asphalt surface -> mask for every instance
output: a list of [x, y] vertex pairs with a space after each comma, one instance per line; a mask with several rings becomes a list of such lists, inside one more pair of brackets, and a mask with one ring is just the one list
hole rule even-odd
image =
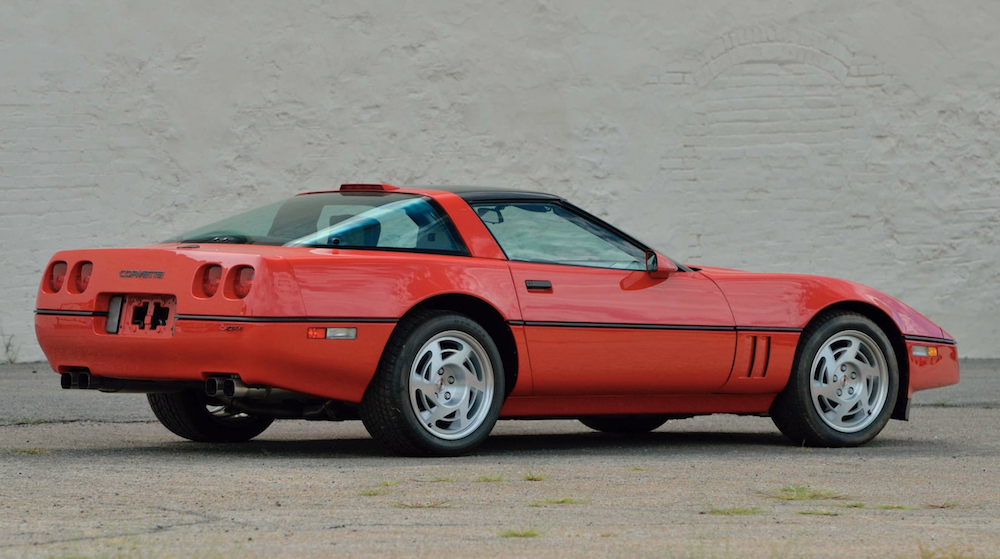
[[[909, 422], [893, 421], [875, 441], [857, 449], [807, 449], [790, 445], [765, 417], [710, 416], [670, 422], [649, 435], [625, 437], [596, 434], [574, 421], [502, 422], [476, 455], [449, 459], [415, 459], [390, 456], [369, 438], [360, 423], [278, 422], [254, 442], [232, 445], [195, 444], [175, 437], [157, 424], [142, 395], [113, 395], [62, 389], [46, 364], [0, 365], [0, 557], [285, 557], [359, 555], [429, 556], [852, 557], [1000, 557], [1000, 360], [963, 361], [960, 385], [918, 393]], [[814, 489], [814, 499], [783, 500], [804, 494]]]

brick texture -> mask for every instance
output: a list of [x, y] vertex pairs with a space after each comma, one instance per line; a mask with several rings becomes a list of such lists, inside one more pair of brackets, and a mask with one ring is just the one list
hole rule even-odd
[[776, 13], [771, 3], [709, 0], [678, 5], [635, 0], [607, 3], [558, 1], [382, 3], [308, 0], [297, 2], [44, 3], [16, 0], [0, 3], [0, 143], [0, 326], [27, 361], [43, 358], [33, 339], [32, 312], [37, 281], [50, 255], [57, 249], [140, 245], [297, 191], [321, 189], [347, 181], [472, 184], [548, 190], [563, 194], [682, 261], [755, 270], [815, 273], [857, 280], [905, 300], [958, 337], [963, 356], [998, 357], [1000, 182], [1000, 33], [1000, 6], [991, 0], [891, 2], [795, 2]]

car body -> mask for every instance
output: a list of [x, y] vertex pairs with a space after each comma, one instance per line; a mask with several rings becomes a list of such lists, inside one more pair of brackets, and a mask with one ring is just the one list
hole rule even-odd
[[[557, 196], [543, 193], [477, 188], [407, 188], [362, 184], [303, 194], [147, 247], [64, 251], [53, 255], [40, 285], [35, 321], [38, 341], [64, 387], [149, 393], [154, 411], [171, 431], [193, 440], [246, 440], [275, 418], [362, 419], [375, 438], [404, 454], [458, 454], [475, 449], [499, 418], [578, 418], [603, 432], [645, 431], [670, 418], [716, 413], [771, 415], [783, 432], [800, 443], [834, 446], [862, 444], [879, 432], [890, 417], [906, 420], [913, 392], [959, 382], [957, 344], [943, 329], [895, 298], [854, 282], [815, 276], [755, 273], [679, 264]], [[236, 428], [256, 418], [256, 428]]]

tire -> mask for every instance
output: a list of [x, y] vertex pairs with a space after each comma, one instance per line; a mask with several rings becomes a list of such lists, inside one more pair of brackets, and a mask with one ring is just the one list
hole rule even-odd
[[197, 442], [245, 442], [257, 436], [267, 429], [274, 419], [269, 417], [228, 411], [225, 406], [196, 391], [185, 391], [179, 393], [157, 394], [148, 394], [147, 397], [152, 410], [161, 424], [176, 435]]
[[853, 312], [834, 312], [818, 321], [803, 332], [788, 385], [773, 402], [770, 412], [772, 419], [781, 432], [794, 442], [806, 446], [839, 447], [859, 446], [873, 439], [888, 423], [898, 395], [899, 377], [897, 360], [888, 337], [871, 319]]
[[656, 429], [665, 423], [670, 418], [662, 415], [631, 415], [629, 416], [591, 416], [579, 418], [580, 422], [586, 426], [597, 431], [609, 433], [628, 434], [645, 433]]
[[374, 439], [400, 454], [414, 456], [452, 456], [468, 453], [482, 443], [496, 423], [505, 391], [505, 377], [499, 349], [484, 328], [468, 317], [445, 311], [423, 311], [401, 320], [388, 342], [377, 372], [361, 403], [360, 414], [366, 428]]

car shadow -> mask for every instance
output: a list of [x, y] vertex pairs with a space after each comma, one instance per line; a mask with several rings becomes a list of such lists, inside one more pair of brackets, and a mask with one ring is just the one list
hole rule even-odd
[[[744, 457], [758, 455], [763, 459], [800, 455], [804, 452], [835, 455], [886, 456], [939, 454], [949, 452], [939, 440], [934, 442], [883, 436], [861, 447], [836, 449], [799, 447], [778, 433], [756, 432], [685, 432], [656, 432], [627, 435], [586, 432], [579, 433], [505, 434], [492, 435], [476, 451], [464, 458], [469, 459], [485, 458], [546, 459], [562, 457], [615, 456], [623, 458], [660, 458], [664, 459], [697, 458], [738, 454]], [[71, 454], [162, 457], [220, 456], [236, 459], [412, 459], [397, 456], [369, 437], [286, 439], [269, 439], [265, 434], [262, 438], [243, 443], [201, 443], [179, 440], [173, 440], [159, 444], [116, 448], [109, 446], [98, 449], [64, 449], [57, 452], [65, 456]]]

